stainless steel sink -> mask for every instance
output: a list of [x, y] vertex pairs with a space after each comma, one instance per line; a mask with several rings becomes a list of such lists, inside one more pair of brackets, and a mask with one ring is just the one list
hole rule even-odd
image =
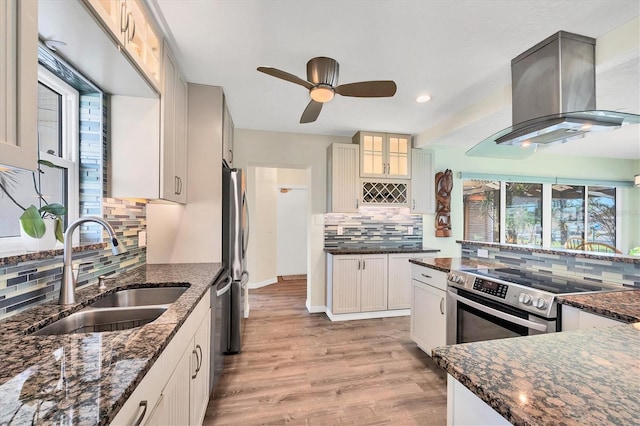
[[180, 286], [178, 287], [161, 287], [143, 288], [127, 289], [118, 291], [107, 295], [99, 299], [90, 305], [95, 308], [114, 307], [127, 307], [157, 305], [164, 305], [172, 303], [178, 299], [188, 288], [188, 286]]
[[53, 335], [100, 332], [124, 330], [139, 327], [149, 323], [158, 318], [168, 308], [165, 306], [156, 306], [152, 307], [132, 308], [87, 308], [72, 314], [36, 331], [31, 335]]

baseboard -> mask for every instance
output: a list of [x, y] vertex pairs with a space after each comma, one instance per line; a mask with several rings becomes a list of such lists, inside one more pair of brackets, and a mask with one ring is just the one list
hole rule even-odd
[[412, 311], [409, 309], [404, 309], [384, 311], [363, 312], [359, 313], [337, 314], [333, 314], [328, 308], [325, 313], [331, 321], [340, 321], [353, 320], [370, 319], [392, 317], [405, 316], [409, 316]]
[[309, 300], [307, 299], [305, 304], [307, 309], [309, 313], [323, 313], [326, 311], [326, 307], [324, 306], [311, 306]]
[[249, 289], [256, 289], [264, 287], [278, 282], [277, 277], [275, 277], [260, 282], [254, 283], [249, 283], [247, 284]]

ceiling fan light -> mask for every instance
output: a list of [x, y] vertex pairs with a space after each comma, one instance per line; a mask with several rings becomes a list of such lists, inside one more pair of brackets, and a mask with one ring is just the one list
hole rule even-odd
[[310, 98], [317, 102], [324, 103], [332, 100], [335, 94], [333, 89], [329, 86], [324, 85], [320, 85], [315, 87], [310, 90]]

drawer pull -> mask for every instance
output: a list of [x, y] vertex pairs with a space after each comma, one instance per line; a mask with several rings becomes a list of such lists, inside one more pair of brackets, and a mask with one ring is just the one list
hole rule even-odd
[[140, 402], [139, 407], [143, 407], [143, 410], [139, 417], [138, 417], [134, 423], [134, 426], [139, 426], [142, 422], [146, 414], [147, 410], [148, 404], [146, 400], [144, 400]]
[[426, 274], [422, 273], [421, 274], [422, 276], [426, 278], [431, 278], [433, 277]]

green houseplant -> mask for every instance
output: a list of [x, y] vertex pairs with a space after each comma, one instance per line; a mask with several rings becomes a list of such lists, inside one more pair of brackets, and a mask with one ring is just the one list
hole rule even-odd
[[32, 204], [26, 208], [16, 200], [12, 193], [17, 181], [17, 171], [12, 169], [0, 169], [0, 189], [16, 206], [20, 208], [23, 212], [19, 219], [23, 230], [29, 236], [33, 238], [40, 239], [45, 235], [47, 227], [44, 219], [52, 219], [55, 227], [54, 231], [56, 240], [63, 242], [63, 233], [64, 229], [63, 217], [67, 212], [67, 208], [63, 205], [59, 203], [48, 203], [40, 190], [39, 179], [39, 174], [44, 173], [40, 167], [42, 165], [54, 168], [60, 168], [47, 160], [38, 160], [38, 169], [32, 172], [32, 178], [34, 190], [42, 206], [39, 208]]

